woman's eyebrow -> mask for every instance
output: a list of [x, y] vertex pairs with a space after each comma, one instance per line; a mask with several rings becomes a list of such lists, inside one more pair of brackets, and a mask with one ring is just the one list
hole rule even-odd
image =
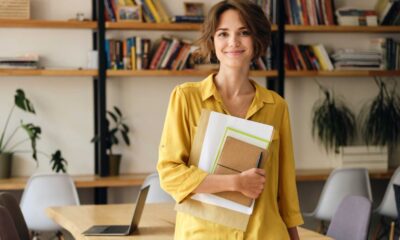
[[[217, 28], [216, 31], [226, 31], [229, 29], [227, 28]], [[239, 29], [236, 30], [246, 30], [249, 28], [242, 26], [244, 27], [240, 27]]]

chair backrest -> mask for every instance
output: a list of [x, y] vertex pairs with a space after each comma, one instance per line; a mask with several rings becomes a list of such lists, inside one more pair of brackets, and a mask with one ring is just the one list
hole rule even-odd
[[2, 206], [0, 206], [0, 239], [7, 239], [5, 240], [12, 239], [19, 239], [18, 233], [13, 220], [10, 214], [6, 208]]
[[23, 193], [20, 205], [27, 224], [29, 229], [36, 231], [56, 231], [61, 229], [60, 227], [47, 217], [45, 210], [49, 207], [72, 205], [80, 205], [76, 188], [72, 179], [68, 174], [39, 174], [31, 177], [28, 181]]
[[29, 240], [30, 238], [29, 231], [18, 203], [16, 199], [13, 196], [13, 195], [7, 192], [4, 192], [0, 193], [0, 206], [2, 206], [7, 209], [11, 216], [19, 236], [19, 240]]
[[400, 213], [400, 185], [394, 184], [393, 184], [395, 199], [395, 203], [397, 211], [398, 216]]
[[368, 198], [361, 196], [347, 196], [342, 200], [335, 213], [332, 219], [327, 232], [327, 236], [331, 237], [335, 239], [346, 240], [366, 240], [367, 238], [370, 219], [371, 209], [371, 202]]
[[396, 219], [398, 215], [395, 202], [395, 198], [393, 185], [396, 184], [400, 185], [400, 167], [398, 167], [392, 176], [389, 182], [387, 187], [383, 198], [382, 201], [378, 207], [375, 211], [376, 212], [381, 215]]
[[153, 173], [146, 177], [146, 178], [143, 184], [143, 187], [149, 186], [150, 184], [150, 188], [146, 199], [146, 203], [151, 203], [170, 202], [174, 202], [174, 199], [160, 187], [160, 184], [159, 177], [158, 173]]
[[315, 218], [326, 221], [330, 221], [338, 206], [343, 199], [347, 196], [351, 195], [360, 196], [364, 196], [372, 202], [372, 196], [370, 184], [369, 175], [367, 169], [363, 168], [339, 168], [332, 171], [325, 184], [314, 213]]

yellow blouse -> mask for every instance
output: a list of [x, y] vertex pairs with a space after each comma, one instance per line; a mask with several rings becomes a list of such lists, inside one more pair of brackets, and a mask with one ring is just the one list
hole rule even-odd
[[[256, 90], [254, 99], [246, 115], [246, 119], [267, 124], [274, 126], [275, 130], [272, 143], [269, 150], [269, 155], [264, 167], [266, 174], [266, 181], [264, 189], [260, 197], [256, 200], [255, 207], [246, 231], [244, 232], [198, 218], [181, 212], [177, 213], [175, 233], [175, 239], [269, 239], [274, 240], [289, 239], [287, 228], [302, 224], [303, 220], [299, 208], [295, 177], [295, 169], [293, 157], [291, 131], [287, 103], [277, 94], [260, 86], [256, 82], [251, 81]], [[177, 202], [183, 201], [203, 180], [209, 174], [194, 166], [186, 166], [202, 108], [218, 112], [229, 114], [223, 104], [222, 99], [213, 82], [213, 75], [211, 75], [201, 82], [186, 83], [176, 87], [171, 95], [163, 132], [159, 149], [159, 160], [157, 166], [162, 188], [173, 196]]]

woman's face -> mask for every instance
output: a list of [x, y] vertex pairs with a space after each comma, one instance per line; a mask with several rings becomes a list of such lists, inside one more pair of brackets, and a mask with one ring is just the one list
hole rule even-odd
[[238, 68], [249, 67], [251, 61], [253, 57], [253, 40], [250, 32], [241, 19], [238, 11], [230, 9], [222, 13], [219, 20], [219, 24], [216, 31], [214, 35], [214, 46], [216, 55], [221, 65], [233, 68]]

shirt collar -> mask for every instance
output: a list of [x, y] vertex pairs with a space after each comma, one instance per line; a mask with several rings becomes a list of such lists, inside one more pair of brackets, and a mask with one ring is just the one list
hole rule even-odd
[[[219, 92], [218, 92], [213, 80], [215, 73], [211, 73], [206, 79], [202, 81], [201, 86], [201, 90], [202, 98], [203, 102], [212, 96], [214, 96], [215, 100], [222, 101]], [[261, 87], [258, 83], [253, 80], [250, 80], [253, 85], [256, 89], [255, 98], [255, 102], [273, 103], [275, 102], [271, 93], [271, 92]]]

